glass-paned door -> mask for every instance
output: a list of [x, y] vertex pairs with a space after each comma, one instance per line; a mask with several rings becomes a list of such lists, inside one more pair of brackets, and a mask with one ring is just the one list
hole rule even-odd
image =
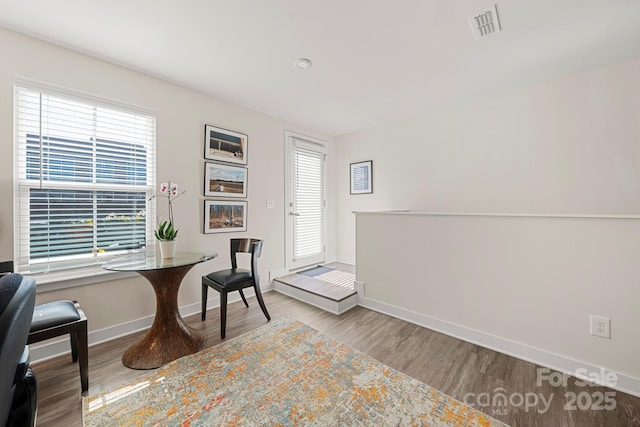
[[287, 269], [290, 270], [324, 262], [325, 256], [325, 171], [326, 151], [325, 146], [320, 142], [297, 135], [287, 134], [287, 189], [285, 210], [287, 227]]

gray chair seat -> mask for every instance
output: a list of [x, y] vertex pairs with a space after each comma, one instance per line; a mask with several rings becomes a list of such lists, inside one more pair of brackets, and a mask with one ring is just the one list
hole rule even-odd
[[68, 300], [63, 300], [42, 304], [35, 307], [30, 331], [33, 332], [39, 331], [72, 322], [80, 321], [80, 315], [73, 302]]
[[229, 269], [217, 271], [204, 276], [208, 279], [213, 282], [222, 287], [230, 286], [244, 282], [251, 281], [252, 279], [251, 271], [244, 269], [237, 268], [235, 269]]

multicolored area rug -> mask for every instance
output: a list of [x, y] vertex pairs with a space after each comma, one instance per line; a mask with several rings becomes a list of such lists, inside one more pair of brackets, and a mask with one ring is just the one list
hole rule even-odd
[[113, 391], [83, 398], [83, 426], [244, 426], [267, 425], [360, 426], [390, 426], [411, 425], [434, 426], [505, 426], [498, 421], [466, 405], [343, 344], [337, 342], [308, 326], [290, 318], [283, 318], [193, 355], [179, 359]]

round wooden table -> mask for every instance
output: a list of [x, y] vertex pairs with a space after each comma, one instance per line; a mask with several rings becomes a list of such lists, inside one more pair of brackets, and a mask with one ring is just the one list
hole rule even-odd
[[133, 369], [153, 369], [186, 355], [192, 354], [202, 349], [207, 337], [186, 324], [179, 313], [177, 298], [180, 286], [185, 275], [195, 264], [207, 261], [216, 257], [217, 253], [177, 252], [174, 258], [162, 258], [153, 251], [115, 258], [104, 263], [102, 267], [107, 270], [123, 272], [136, 272], [145, 277], [151, 284], [155, 292], [157, 306], [153, 324], [142, 339], [127, 349], [122, 358], [123, 365]]

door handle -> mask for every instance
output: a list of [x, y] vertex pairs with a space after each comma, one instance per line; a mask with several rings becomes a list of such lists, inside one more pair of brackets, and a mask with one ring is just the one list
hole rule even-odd
[[295, 212], [289, 212], [289, 215], [294, 216], [300, 216], [300, 214]]

